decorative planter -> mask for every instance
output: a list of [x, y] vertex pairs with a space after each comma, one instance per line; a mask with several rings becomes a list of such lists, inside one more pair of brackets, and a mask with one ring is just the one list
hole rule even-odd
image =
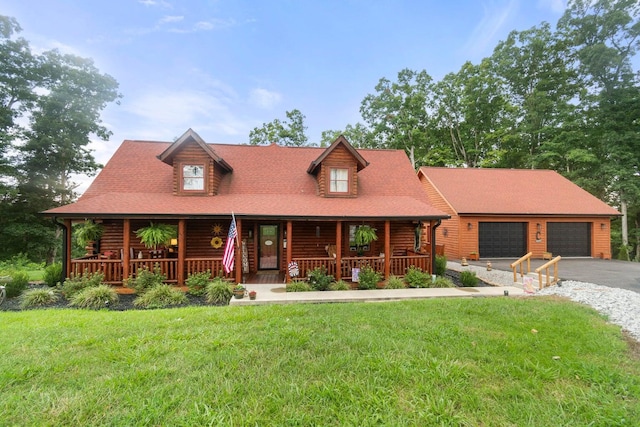
[[249, 296], [250, 300], [255, 300], [256, 298], [256, 294], [258, 294], [254, 291], [250, 291], [252, 292], [249, 292]]
[[468, 260], [477, 261], [479, 260], [479, 257], [477, 253], [472, 253], [468, 255]]
[[243, 290], [234, 290], [233, 292], [234, 298], [238, 299], [242, 299], [244, 297], [245, 291]]

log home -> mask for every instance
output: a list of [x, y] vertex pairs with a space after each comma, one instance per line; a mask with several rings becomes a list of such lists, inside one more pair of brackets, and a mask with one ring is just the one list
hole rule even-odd
[[[190, 129], [174, 142], [125, 140], [84, 194], [74, 203], [46, 211], [65, 231], [65, 273], [103, 271], [108, 283], [119, 284], [142, 268], [160, 267], [170, 283], [183, 284], [190, 274], [209, 270], [213, 276], [221, 274], [237, 282], [289, 280], [288, 266], [297, 265], [301, 278], [317, 266], [324, 266], [337, 279], [350, 279], [354, 269], [368, 263], [387, 278], [391, 275], [402, 276], [411, 264], [431, 273], [434, 264], [433, 237], [441, 220], [450, 217], [431, 205], [405, 153], [400, 150], [355, 149], [342, 135], [326, 148], [209, 144]], [[71, 259], [71, 225], [87, 219], [102, 223], [104, 231], [94, 253], [80, 259]], [[167, 246], [155, 251], [144, 248], [135, 232], [151, 222], [175, 226], [176, 236]], [[234, 271], [223, 274], [222, 258], [233, 211], [235, 215], [238, 235]], [[354, 244], [354, 233], [360, 225], [369, 225], [377, 230], [378, 239], [363, 248]]]

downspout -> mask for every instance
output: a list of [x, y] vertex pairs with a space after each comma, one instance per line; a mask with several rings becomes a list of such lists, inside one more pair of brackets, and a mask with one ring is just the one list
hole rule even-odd
[[442, 221], [441, 219], [438, 219], [434, 226], [432, 227], [431, 228], [431, 243], [432, 247], [431, 264], [431, 269], [432, 277], [436, 276], [435, 275], [435, 262], [436, 258], [435, 254], [436, 242], [436, 228], [437, 228], [441, 225]]
[[62, 276], [60, 277], [60, 281], [62, 284], [68, 275], [67, 266], [67, 248], [69, 243], [67, 240], [67, 234], [68, 230], [67, 226], [63, 223], [58, 222], [58, 218], [54, 216], [52, 219], [55, 225], [60, 226], [63, 230], [63, 237], [62, 256], [61, 254], [62, 262]]

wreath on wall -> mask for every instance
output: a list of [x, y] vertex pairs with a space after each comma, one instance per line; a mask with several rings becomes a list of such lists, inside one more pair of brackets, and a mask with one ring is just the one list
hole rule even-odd
[[212, 235], [218, 236], [222, 234], [223, 233], [223, 229], [221, 225], [216, 223], [216, 224], [213, 225], [211, 231], [214, 234]]
[[211, 239], [210, 243], [213, 248], [217, 249], [221, 247], [223, 243], [222, 239], [220, 237], [216, 236]]

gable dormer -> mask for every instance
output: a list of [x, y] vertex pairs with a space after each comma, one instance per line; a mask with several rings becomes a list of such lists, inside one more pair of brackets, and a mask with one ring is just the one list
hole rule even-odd
[[193, 130], [189, 129], [162, 153], [157, 158], [173, 167], [173, 195], [213, 196], [218, 193], [219, 184], [224, 174], [232, 172], [232, 167], [216, 154], [214, 150]]
[[320, 195], [324, 197], [357, 197], [358, 193], [358, 172], [369, 164], [346, 139], [344, 136], [340, 135], [318, 158], [311, 163], [307, 171], [309, 173], [316, 176]]

